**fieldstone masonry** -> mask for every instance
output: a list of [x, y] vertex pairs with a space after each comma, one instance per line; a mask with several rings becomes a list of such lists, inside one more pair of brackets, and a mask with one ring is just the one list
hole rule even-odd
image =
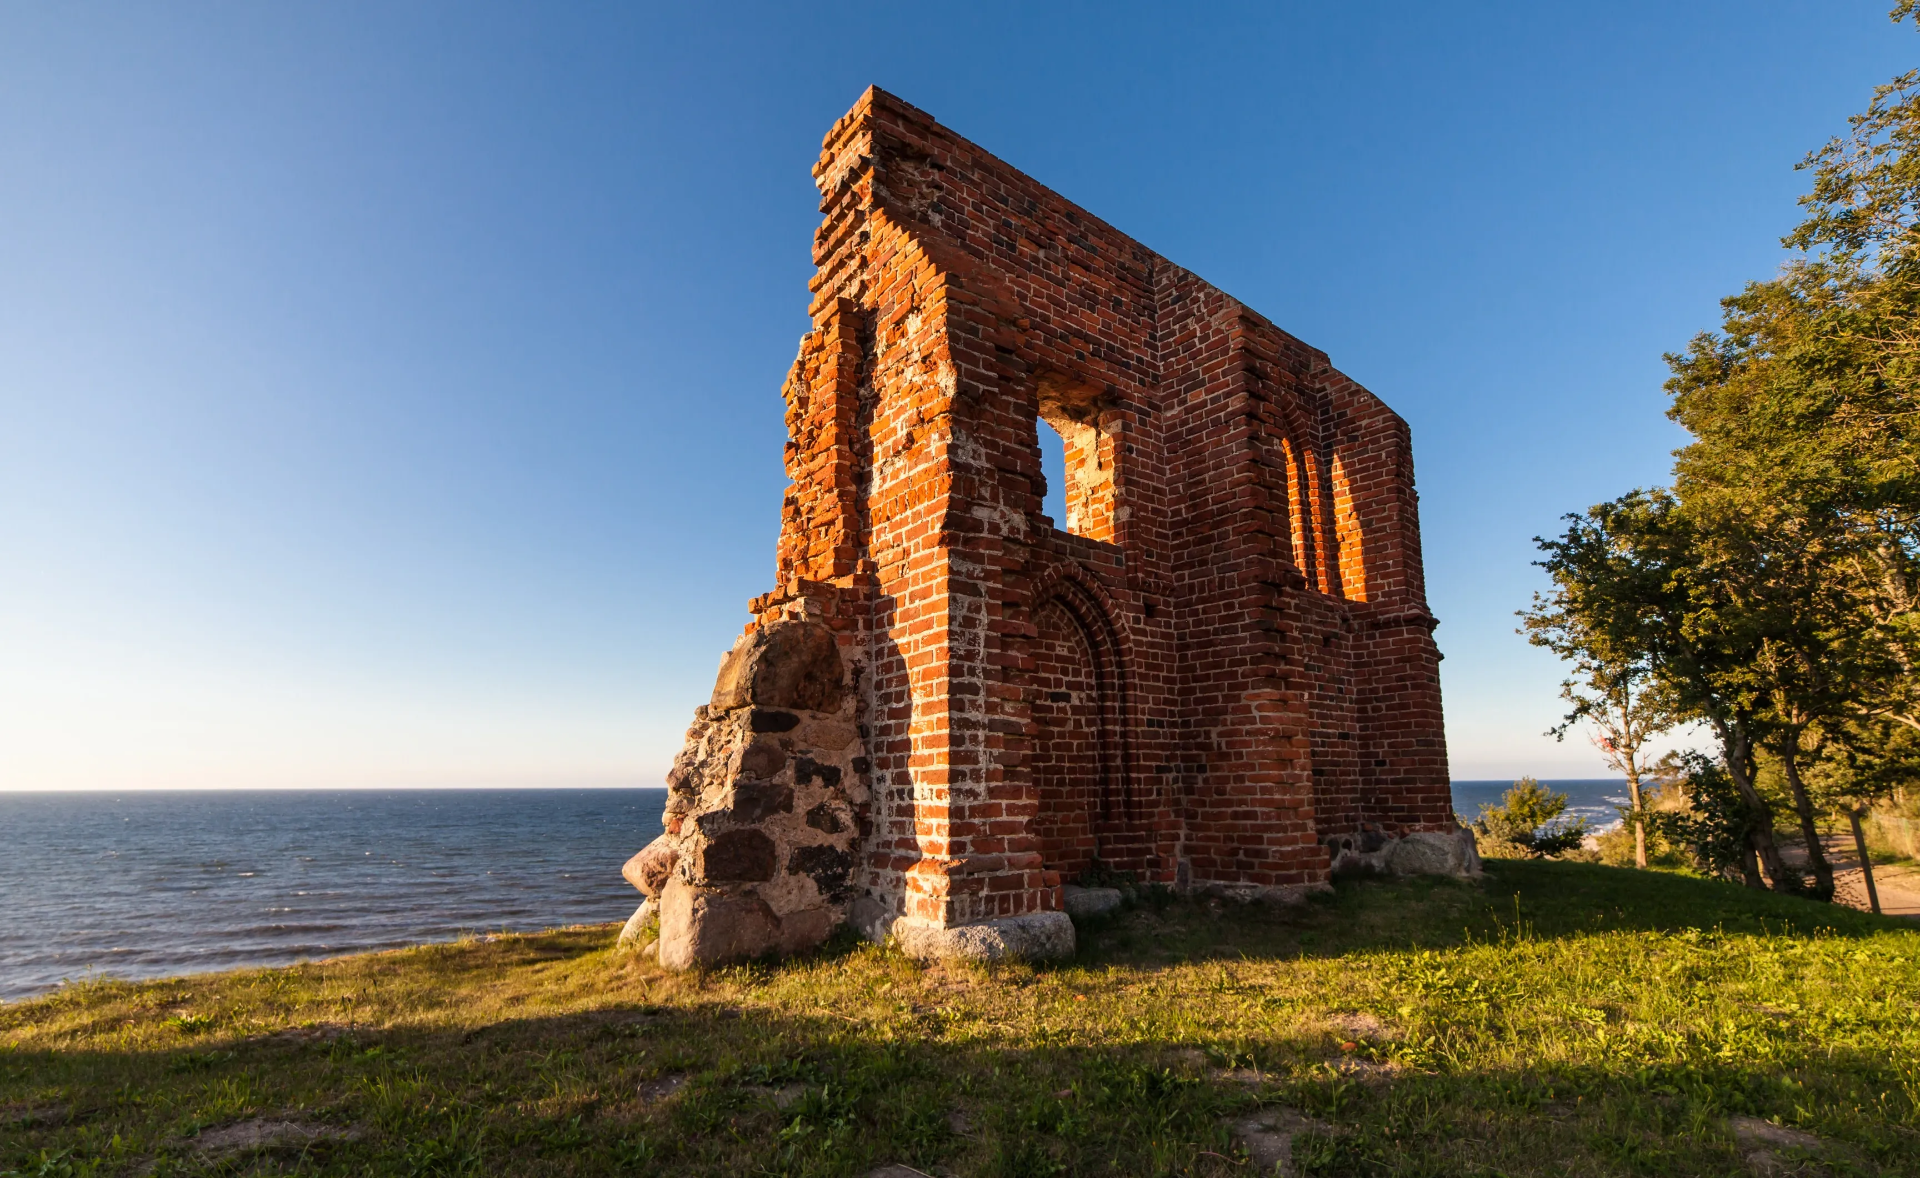
[[[1316, 350], [888, 94], [871, 88], [827, 136], [814, 175], [822, 196], [808, 332], [784, 388], [789, 444], [776, 588], [759, 599], [670, 775], [665, 834], [626, 865], [660, 922], [660, 961], [681, 968], [814, 945], [844, 922], [920, 955], [1049, 955], [1072, 950], [1062, 887], [1095, 872], [1246, 899], [1298, 897], [1344, 867], [1460, 873], [1478, 870], [1471, 840], [1451, 812], [1433, 626], [1424, 595], [1409, 432], [1401, 419]], [[1066, 440], [1067, 520], [1046, 517], [1037, 424], [1044, 419]]]

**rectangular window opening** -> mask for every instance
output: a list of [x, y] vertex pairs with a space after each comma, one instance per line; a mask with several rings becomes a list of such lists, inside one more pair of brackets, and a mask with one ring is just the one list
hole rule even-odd
[[1055, 527], [1068, 531], [1067, 505], [1066, 444], [1059, 432], [1043, 418], [1036, 423], [1041, 455], [1041, 469], [1046, 485], [1042, 509], [1053, 521]]

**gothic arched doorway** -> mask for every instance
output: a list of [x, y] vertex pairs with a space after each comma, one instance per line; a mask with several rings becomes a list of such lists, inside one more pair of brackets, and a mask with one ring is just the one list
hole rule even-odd
[[1125, 835], [1131, 800], [1125, 723], [1126, 697], [1119, 642], [1100, 602], [1080, 585], [1064, 579], [1043, 595], [1034, 612], [1033, 671], [1030, 701], [1033, 724], [1031, 768], [1038, 809], [1031, 827], [1046, 866], [1070, 880], [1080, 875], [1096, 857], [1123, 866], [1140, 852]]

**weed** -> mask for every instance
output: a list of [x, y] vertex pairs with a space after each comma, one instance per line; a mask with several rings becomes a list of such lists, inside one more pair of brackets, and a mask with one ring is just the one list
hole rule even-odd
[[1023, 1138], [1003, 1144], [989, 1172], [997, 1178], [1055, 1178], [1068, 1172], [1065, 1164], [1050, 1153], [1043, 1144], [1030, 1138]]
[[211, 1015], [186, 1013], [174, 1015], [164, 1020], [162, 1025], [186, 1035], [197, 1035], [213, 1029], [218, 1023], [218, 1019]]
[[24, 1168], [0, 1171], [0, 1178], [82, 1178], [95, 1172], [96, 1167], [73, 1159], [69, 1150], [49, 1151], [42, 1150], [24, 1164]]
[[403, 1172], [414, 1178], [461, 1178], [478, 1173], [484, 1160], [484, 1130], [473, 1114], [454, 1113], [449, 1115], [433, 1129], [410, 1136], [401, 1159]]

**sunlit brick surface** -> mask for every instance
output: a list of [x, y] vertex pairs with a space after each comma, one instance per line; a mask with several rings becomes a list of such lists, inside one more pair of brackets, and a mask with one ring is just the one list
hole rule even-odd
[[[1325, 881], [1330, 838], [1453, 829], [1432, 620], [1424, 597], [1409, 433], [1403, 421], [1309, 346], [891, 96], [873, 89], [827, 135], [815, 175], [822, 197], [809, 332], [785, 388], [790, 438], [777, 589], [753, 602], [756, 624], [791, 615], [828, 619], [856, 676], [872, 803], [864, 818], [865, 892], [898, 913], [949, 924], [1058, 908], [1059, 888], [1099, 859], [1151, 881], [1295, 886]], [[1067, 439], [1068, 521], [1045, 517], [1036, 424], [1043, 417]]]

